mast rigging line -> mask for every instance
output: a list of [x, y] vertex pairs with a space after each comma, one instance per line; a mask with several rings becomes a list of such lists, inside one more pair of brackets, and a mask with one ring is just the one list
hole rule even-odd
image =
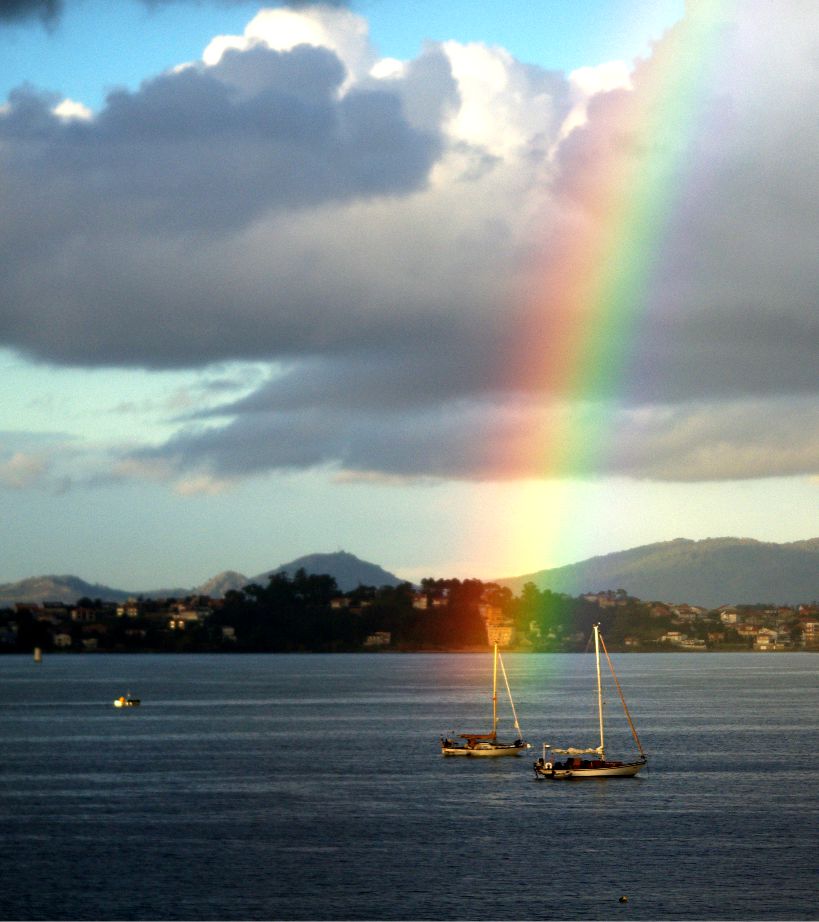
[[630, 714], [621, 688], [615, 672], [607, 649], [601, 633], [599, 636], [600, 642], [604, 652], [613, 678], [632, 734], [641, 756], [646, 757], [646, 754], [642, 746]]
[[501, 670], [505, 683], [510, 704], [514, 719], [514, 726], [522, 737], [522, 732], [519, 724], [517, 715], [504, 663], [499, 653], [498, 654], [498, 661], [500, 662]]

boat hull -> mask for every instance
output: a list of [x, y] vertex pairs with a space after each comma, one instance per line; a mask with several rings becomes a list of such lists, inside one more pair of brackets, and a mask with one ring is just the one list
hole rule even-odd
[[531, 748], [531, 744], [525, 743], [519, 745], [511, 744], [480, 743], [474, 746], [462, 745], [454, 745], [450, 746], [442, 745], [441, 750], [443, 756], [460, 756], [485, 758], [490, 757], [517, 756]]
[[[598, 624], [593, 624], [593, 631], [597, 681], [597, 706], [600, 736], [598, 747], [584, 747], [554, 748], [547, 743], [543, 743], [543, 754], [533, 765], [536, 779], [563, 780], [578, 780], [588, 778], [633, 777], [647, 764], [647, 758], [633, 723]], [[605, 747], [603, 701], [600, 662], [600, 650], [602, 646], [640, 757], [636, 761], [626, 762], [605, 758]], [[591, 755], [595, 758], [580, 758], [585, 754]], [[549, 755], [550, 748], [553, 754]]]
[[[516, 756], [531, 748], [531, 744], [525, 742], [518, 721], [505, 668], [498, 649], [498, 644], [494, 643], [492, 694], [492, 718], [491, 731], [479, 733], [462, 733], [458, 736], [440, 736], [441, 752], [443, 756], [454, 756], [486, 758], [512, 756]], [[499, 664], [505, 683], [513, 716], [516, 735], [513, 742], [502, 742], [497, 737], [498, 718], [497, 711], [497, 677]], [[507, 734], [512, 735], [513, 730], [508, 730]]]
[[534, 770], [537, 777], [552, 780], [578, 780], [586, 778], [623, 777], [634, 777], [646, 764], [645, 760], [627, 763], [605, 763], [599, 766], [587, 766], [559, 768], [540, 759], [534, 763]]

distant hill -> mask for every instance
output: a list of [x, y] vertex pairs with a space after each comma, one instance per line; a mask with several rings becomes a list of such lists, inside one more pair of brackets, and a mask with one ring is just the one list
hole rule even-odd
[[[562, 567], [494, 581], [518, 593], [526, 583], [570, 595], [621, 588], [639, 599], [698, 604], [712, 608], [721, 604], [784, 603], [810, 602], [819, 599], [819, 538], [786, 544], [766, 543], [750, 539], [718, 538], [696, 541], [681, 539], [648, 545], [590, 559]], [[59, 601], [71, 604], [84, 596], [118, 602], [131, 597], [181, 597], [196, 594], [218, 597], [254, 582], [266, 586], [270, 573], [285, 572], [291, 576], [300, 568], [312, 574], [329, 574], [335, 578], [340, 590], [347, 593], [359, 585], [394, 586], [405, 581], [377, 565], [362, 560], [347, 552], [309, 554], [249, 578], [235, 571], [225, 571], [196, 587], [133, 592], [86, 582], [75, 576], [40, 576], [0, 586], [0, 608], [19, 602], [36, 603]]]
[[223, 571], [190, 591], [194, 594], [216, 598], [224, 597], [227, 592], [241, 590], [252, 581], [242, 574], [235, 571]]
[[377, 565], [362, 560], [347, 552], [325, 554], [319, 553], [305, 556], [284, 564], [273, 567], [254, 577], [247, 577], [235, 571], [225, 571], [197, 586], [189, 588], [164, 588], [148, 590], [123, 590], [98, 584], [90, 584], [73, 575], [32, 577], [14, 583], [0, 584], [0, 607], [7, 607], [17, 603], [42, 604], [45, 600], [72, 604], [82, 597], [118, 602], [134, 597], [153, 598], [183, 598], [189, 595], [205, 595], [216, 598], [223, 597], [230, 590], [240, 590], [252, 583], [267, 584], [270, 574], [284, 572], [291, 576], [300, 568], [311, 574], [328, 574], [334, 577], [341, 591], [348, 592], [362, 584], [374, 586], [397, 585], [405, 581]]
[[782, 544], [735, 538], [715, 538], [697, 541], [682, 539], [648, 545], [589, 559], [575, 564], [496, 581], [518, 593], [525, 583], [532, 582], [539, 588], [576, 596], [585, 592], [621, 588], [639, 599], [697, 604], [713, 608], [723, 604], [749, 604], [758, 602], [789, 603], [808, 602], [819, 599], [819, 539]]
[[405, 581], [394, 574], [374, 564], [361, 560], [351, 553], [341, 551], [334, 553], [320, 553], [304, 556], [254, 577], [250, 580], [265, 586], [271, 573], [286, 573], [292, 577], [298, 569], [303, 569], [309, 574], [327, 574], [333, 576], [342, 592], [349, 592], [360, 585], [380, 587], [385, 586], [396, 586]]
[[0, 606], [7, 606], [18, 602], [37, 604], [47, 601], [63, 602], [71, 604], [84, 597], [94, 599], [98, 598], [109, 601], [123, 601], [128, 599], [132, 593], [99, 584], [90, 584], [75, 576], [67, 575], [46, 575], [22, 580], [18, 582], [0, 585]]

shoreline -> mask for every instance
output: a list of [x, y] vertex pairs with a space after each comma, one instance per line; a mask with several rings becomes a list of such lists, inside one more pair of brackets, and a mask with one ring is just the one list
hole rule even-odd
[[[125, 656], [134, 655], [182, 656], [201, 655], [221, 656], [226, 655], [242, 656], [249, 655], [326, 655], [338, 656], [355, 655], [379, 656], [422, 655], [485, 655], [491, 653], [491, 648], [468, 647], [464, 648], [372, 650], [366, 649], [334, 650], [253, 650], [207, 649], [167, 650], [152, 649], [48, 650], [42, 652], [40, 660], [34, 660], [35, 665], [52, 656], [93, 657], [103, 655]], [[727, 654], [779, 655], [784, 654], [819, 654], [819, 648], [800, 648], [777, 650], [757, 650], [739, 647], [700, 649], [659, 649], [621, 648], [610, 646], [610, 653], [625, 654], [678, 655]], [[505, 647], [501, 652], [509, 654], [538, 655], [585, 655], [593, 651], [575, 649], [553, 650], [539, 650]], [[33, 660], [33, 652], [0, 651], [0, 657], [20, 657]]]

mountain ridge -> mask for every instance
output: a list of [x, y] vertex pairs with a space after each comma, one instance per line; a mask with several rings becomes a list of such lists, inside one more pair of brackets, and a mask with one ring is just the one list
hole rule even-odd
[[[712, 609], [720, 604], [785, 603], [811, 602], [819, 598], [819, 537], [781, 544], [746, 538], [721, 537], [698, 540], [678, 538], [597, 556], [576, 563], [517, 576], [490, 580], [517, 592], [529, 581], [539, 588], [572, 595], [621, 588], [639, 599], [704, 605]], [[345, 551], [309, 554], [268, 569], [252, 578], [227, 569], [195, 587], [136, 591], [128, 591], [85, 581], [74, 575], [28, 577], [15, 583], [0, 584], [0, 606], [22, 603], [35, 604], [50, 601], [72, 604], [82, 597], [119, 601], [141, 596], [147, 598], [207, 595], [216, 598], [255, 582], [265, 585], [270, 575], [284, 572], [292, 576], [300, 567], [309, 573], [328, 573], [335, 577], [342, 593], [356, 588], [359, 584], [381, 586], [410, 582], [378, 566]]]
[[710, 608], [725, 604], [808, 602], [819, 598], [819, 538], [778, 544], [746, 538], [719, 537], [697, 540], [679, 538], [594, 557], [577, 563], [495, 581], [517, 593], [528, 581], [543, 590], [575, 595], [590, 591], [623, 588], [631, 595], [641, 599], [704, 605]]
[[328, 573], [336, 578], [339, 587], [343, 592], [351, 591], [361, 585], [373, 585], [379, 587], [386, 585], [396, 586], [405, 581], [376, 564], [365, 561], [346, 551], [340, 551], [333, 553], [316, 553], [300, 557], [288, 563], [253, 577], [251, 581], [263, 583], [274, 573], [285, 573], [291, 577], [300, 569], [304, 569], [307, 573], [317, 574]]
[[277, 573], [286, 573], [292, 577], [299, 568], [309, 573], [328, 573], [335, 577], [341, 592], [349, 592], [360, 584], [379, 586], [398, 585], [405, 581], [376, 564], [364, 561], [344, 550], [334, 553], [319, 553], [303, 556], [287, 563], [272, 567], [253, 577], [232, 570], [222, 571], [201, 584], [186, 588], [179, 587], [144, 590], [124, 590], [97, 583], [89, 583], [75, 575], [47, 575], [31, 577], [12, 583], [0, 584], [0, 606], [14, 604], [40, 604], [47, 601], [71, 604], [84, 597], [119, 602], [132, 598], [183, 598], [190, 595], [204, 595], [222, 598], [228, 591], [239, 590], [253, 583], [266, 584], [270, 576]]

